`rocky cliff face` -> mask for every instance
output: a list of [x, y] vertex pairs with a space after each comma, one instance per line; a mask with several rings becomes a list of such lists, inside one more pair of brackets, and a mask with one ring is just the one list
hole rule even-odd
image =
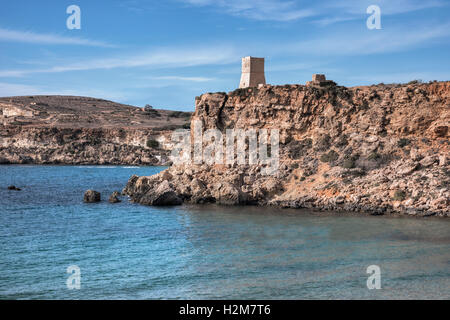
[[0, 164], [91, 164], [162, 165], [167, 164], [170, 145], [166, 145], [173, 129], [180, 128], [189, 123], [190, 113], [151, 109], [145, 110], [141, 108], [120, 104], [105, 100], [83, 97], [59, 96], [29, 96], [21, 97], [0, 98]]
[[192, 203], [214, 202], [224, 204], [244, 204], [273, 205], [286, 207], [367, 212], [374, 214], [396, 214], [449, 216], [449, 181], [450, 175], [449, 160], [450, 82], [434, 82], [429, 84], [387, 85], [348, 88], [332, 85], [324, 87], [295, 85], [277, 86], [266, 85], [258, 88], [239, 89], [229, 93], [209, 93], [196, 98], [196, 110], [192, 120], [201, 120], [204, 129], [216, 128], [222, 131], [232, 128], [272, 128], [280, 130], [280, 166], [276, 174], [269, 176], [261, 175], [261, 165], [175, 165], [155, 176], [147, 177], [132, 176], [124, 190], [134, 201], [145, 204], [159, 204], [154, 199], [170, 194], [170, 198]]

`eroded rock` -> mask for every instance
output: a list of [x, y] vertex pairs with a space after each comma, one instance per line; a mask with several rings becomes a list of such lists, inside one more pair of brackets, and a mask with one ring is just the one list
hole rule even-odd
[[101, 200], [101, 195], [99, 192], [92, 190], [87, 190], [84, 195], [84, 199], [83, 199], [85, 203], [93, 203], [100, 202]]
[[[298, 208], [311, 208], [323, 210], [364, 212], [374, 214], [402, 214], [420, 216], [434, 215], [450, 216], [449, 204], [442, 199], [450, 199], [449, 184], [449, 156], [448, 131], [441, 127], [447, 125], [445, 119], [450, 118], [450, 110], [444, 106], [450, 105], [450, 82], [435, 82], [430, 84], [396, 85], [384, 85], [348, 88], [337, 86], [308, 86], [296, 85], [276, 86], [266, 85], [256, 88], [246, 88], [227, 93], [208, 93], [196, 98], [196, 110], [192, 118], [203, 123], [203, 132], [209, 129], [217, 129], [225, 134], [227, 129], [235, 128], [250, 129], [280, 129], [280, 166], [273, 175], [266, 176], [261, 165], [238, 164], [208, 165], [174, 165], [162, 173], [149, 177], [131, 177], [124, 191], [133, 201], [148, 204], [172, 202], [202, 203], [211, 202], [229, 205], [251, 204]], [[403, 190], [403, 196], [392, 197], [396, 190]]]

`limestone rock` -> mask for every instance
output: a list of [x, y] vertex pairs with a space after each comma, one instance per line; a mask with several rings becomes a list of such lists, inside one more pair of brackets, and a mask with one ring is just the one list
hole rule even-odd
[[118, 203], [122, 201], [118, 198], [120, 194], [116, 191], [112, 193], [109, 198], [109, 202], [112, 203]]
[[168, 181], [164, 180], [163, 182], [154, 189], [149, 190], [139, 201], [139, 203], [147, 205], [160, 206], [167, 206], [180, 205], [182, 204], [182, 200], [170, 185]]
[[436, 157], [432, 156], [428, 156], [426, 157], [420, 161], [421, 166], [426, 167], [428, 167], [435, 163], [437, 161]]

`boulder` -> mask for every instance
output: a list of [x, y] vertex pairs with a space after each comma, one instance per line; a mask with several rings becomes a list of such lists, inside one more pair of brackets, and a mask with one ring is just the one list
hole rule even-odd
[[121, 195], [119, 191], [114, 191], [111, 196], [119, 197]]
[[399, 168], [398, 174], [402, 176], [405, 176], [410, 174], [416, 170], [419, 166], [419, 164], [414, 162], [407, 162], [407, 163]]
[[440, 166], [444, 166], [447, 165], [448, 161], [448, 156], [444, 154], [445, 155], [440, 155], [439, 158], [439, 164]]
[[437, 126], [434, 128], [434, 132], [437, 137], [446, 137], [448, 132], [448, 126], [444, 125], [440, 125], [442, 126]]
[[233, 184], [229, 183], [223, 183], [217, 191], [215, 197], [217, 201], [217, 203], [225, 205], [236, 205], [242, 203], [242, 197], [240, 192]]
[[115, 192], [114, 192], [110, 195], [109, 200], [110, 203], [118, 203], [122, 201], [118, 198], [119, 194], [117, 191]]
[[200, 195], [206, 188], [203, 182], [200, 180], [196, 178], [194, 178], [191, 183], [191, 188], [193, 195]]
[[436, 161], [437, 160], [436, 157], [432, 156], [428, 156], [426, 157], [420, 161], [421, 166], [426, 167], [428, 167], [434, 164]]
[[161, 184], [154, 189], [150, 190], [144, 195], [139, 199], [139, 203], [147, 205], [160, 206], [167, 206], [180, 205], [182, 204], [182, 200], [174, 190], [166, 179]]
[[89, 203], [93, 203], [102, 201], [101, 200], [101, 196], [99, 192], [92, 190], [87, 190], [84, 195], [84, 202]]

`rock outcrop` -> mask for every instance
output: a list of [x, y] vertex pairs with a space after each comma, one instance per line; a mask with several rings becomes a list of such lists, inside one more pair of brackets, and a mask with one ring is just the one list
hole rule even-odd
[[109, 203], [118, 203], [122, 201], [119, 199], [117, 194], [116, 193], [115, 191], [114, 193], [110, 195], [109, 199]]
[[84, 195], [84, 199], [83, 199], [85, 203], [93, 203], [100, 202], [101, 200], [101, 195], [99, 192], [92, 190], [87, 190]]
[[276, 174], [268, 176], [261, 174], [262, 165], [201, 164], [175, 165], [157, 175], [149, 177], [131, 177], [124, 191], [136, 202], [144, 204], [160, 204], [165, 202], [156, 200], [161, 193], [169, 198], [191, 203], [252, 204], [299, 208], [313, 208], [323, 210], [367, 212], [373, 214], [397, 214], [450, 216], [450, 200], [449, 182], [450, 175], [449, 156], [450, 82], [433, 82], [428, 84], [414, 83], [403, 85], [382, 85], [348, 88], [340, 86], [309, 86], [297, 85], [275, 86], [266, 85], [255, 88], [239, 89], [229, 93], [208, 93], [196, 98], [196, 110], [192, 119], [201, 121], [204, 131], [208, 129], [218, 129], [222, 132], [232, 128], [251, 129], [280, 129], [280, 164]]

